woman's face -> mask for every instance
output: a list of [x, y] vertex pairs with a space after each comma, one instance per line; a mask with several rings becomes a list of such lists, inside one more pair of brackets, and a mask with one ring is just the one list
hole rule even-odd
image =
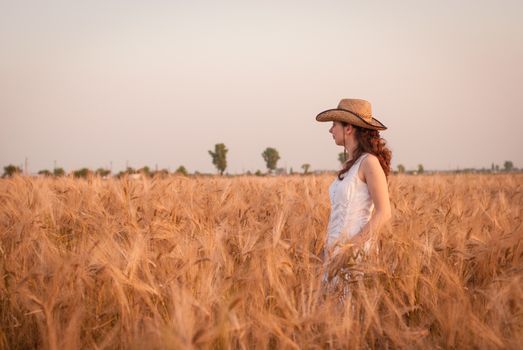
[[331, 133], [336, 145], [343, 146], [344, 146], [344, 133], [346, 133], [348, 128], [349, 128], [349, 125], [344, 127], [341, 122], [335, 121], [333, 121], [333, 123], [329, 131]]

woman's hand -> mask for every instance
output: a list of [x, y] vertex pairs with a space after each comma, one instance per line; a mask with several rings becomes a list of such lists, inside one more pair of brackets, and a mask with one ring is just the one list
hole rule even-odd
[[336, 274], [340, 269], [349, 267], [349, 266], [354, 264], [354, 244], [351, 242], [343, 244], [337, 244], [328, 252], [328, 256], [327, 273], [330, 279]]
[[367, 232], [362, 232], [359, 234], [353, 237], [350, 241], [354, 246], [355, 249], [361, 249], [366, 242], [370, 239], [368, 232], [369, 234], [368, 230]]

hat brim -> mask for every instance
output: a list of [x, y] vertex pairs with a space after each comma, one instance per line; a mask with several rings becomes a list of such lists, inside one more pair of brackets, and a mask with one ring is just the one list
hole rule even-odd
[[316, 116], [316, 120], [320, 122], [336, 121], [340, 121], [365, 128], [369, 129], [378, 130], [385, 130], [388, 128], [378, 120], [374, 118], [368, 121], [351, 112], [347, 110], [341, 109], [330, 109], [320, 113]]

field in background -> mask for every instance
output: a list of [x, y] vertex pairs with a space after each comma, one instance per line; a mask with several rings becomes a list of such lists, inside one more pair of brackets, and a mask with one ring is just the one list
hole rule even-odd
[[[519, 348], [523, 342], [523, 174], [505, 175], [393, 176], [389, 181], [394, 218], [376, 237], [378, 249], [361, 261], [348, 260], [346, 265], [353, 277], [328, 294], [321, 287], [321, 252], [329, 213], [328, 188], [333, 176], [205, 178], [173, 177], [153, 180], [42, 178], [33, 179], [21, 177], [0, 180], [0, 349], [60, 349], [75, 348], [106, 349], [255, 348], [288, 349], [311, 348]], [[340, 290], [349, 289], [345, 298], [340, 298]]]

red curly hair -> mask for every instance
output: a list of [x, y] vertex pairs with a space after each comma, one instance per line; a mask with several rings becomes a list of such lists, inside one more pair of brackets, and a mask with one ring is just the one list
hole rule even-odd
[[[354, 153], [353, 157], [350, 161], [346, 161], [342, 169], [338, 173], [338, 179], [343, 180], [343, 175], [347, 172], [363, 153], [370, 153], [377, 157], [384, 172], [387, 179], [391, 169], [390, 165], [392, 156], [392, 152], [386, 146], [386, 141], [382, 138], [381, 138], [378, 130], [367, 129], [358, 126], [352, 125], [356, 132], [355, 134], [358, 145]], [[340, 123], [345, 127], [349, 125], [349, 124], [345, 122]]]

